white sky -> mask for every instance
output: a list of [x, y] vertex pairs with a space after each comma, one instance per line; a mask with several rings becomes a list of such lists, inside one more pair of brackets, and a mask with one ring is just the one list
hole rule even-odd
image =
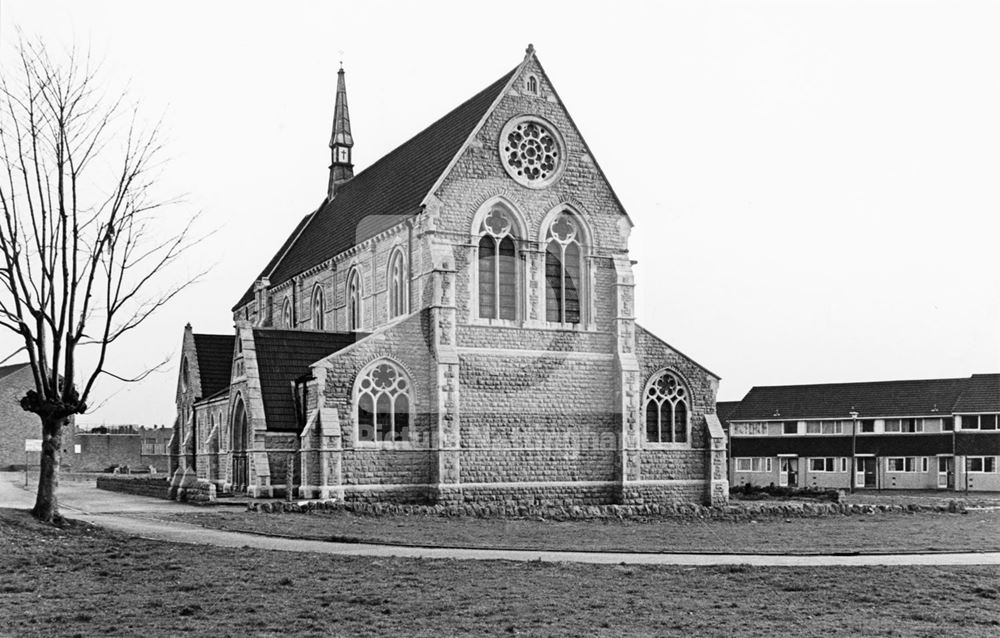
[[723, 377], [719, 399], [740, 399], [752, 385], [946, 377], [1000, 371], [1000, 3], [993, 2], [557, 2], [452, 3], [430, 2], [52, 2], [0, 0], [0, 64], [10, 63], [16, 27], [62, 48], [74, 40], [100, 54], [111, 83], [128, 83], [150, 119], [166, 114], [170, 162], [164, 180], [164, 192], [187, 193], [187, 205], [173, 214], [204, 211], [204, 228], [219, 230], [189, 257], [191, 268], [216, 263], [209, 277], [160, 313], [114, 355], [114, 371], [126, 375], [173, 353], [170, 370], [131, 387], [109, 382], [99, 387], [108, 403], [79, 422], [171, 423], [181, 329], [189, 320], [198, 332], [231, 332], [231, 307], [301, 216], [315, 208], [325, 194], [338, 51], [343, 50], [358, 172], [518, 64], [529, 41], [635, 223], [631, 246], [637, 274], [639, 323]]

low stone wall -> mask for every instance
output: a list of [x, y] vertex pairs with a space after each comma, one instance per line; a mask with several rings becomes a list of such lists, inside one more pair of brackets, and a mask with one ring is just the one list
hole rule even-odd
[[547, 508], [501, 503], [481, 503], [446, 505], [431, 505], [329, 501], [272, 502], [260, 501], [248, 503], [247, 511], [269, 513], [309, 513], [315, 511], [343, 511], [366, 515], [382, 516], [403, 515], [423, 515], [452, 517], [503, 518], [531, 518], [552, 520], [631, 519], [645, 519], [661, 517], [676, 517], [740, 521], [771, 517], [791, 518], [802, 517], [869, 515], [884, 513], [948, 512], [953, 513], [966, 513], [965, 501], [956, 500], [931, 506], [915, 505], [871, 505], [817, 502], [762, 502], [731, 504], [724, 506], [705, 506], [693, 504], [596, 505]]
[[147, 476], [121, 475], [106, 475], [97, 478], [97, 488], [109, 491], [126, 493], [143, 496], [167, 499], [169, 484], [164, 476], [153, 477]]

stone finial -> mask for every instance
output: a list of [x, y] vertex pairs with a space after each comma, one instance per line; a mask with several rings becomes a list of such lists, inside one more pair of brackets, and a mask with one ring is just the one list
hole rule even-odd
[[534, 54], [535, 50], [533, 44], [529, 43], [525, 51], [526, 55], [526, 56], [530, 56]]

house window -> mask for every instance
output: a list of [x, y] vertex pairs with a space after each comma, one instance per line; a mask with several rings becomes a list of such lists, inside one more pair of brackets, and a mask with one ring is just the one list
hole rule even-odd
[[918, 433], [923, 432], [923, 426], [924, 424], [922, 419], [908, 418], [900, 419], [885, 419], [885, 431], [895, 433]]
[[517, 317], [518, 293], [518, 252], [512, 232], [514, 226], [512, 218], [506, 210], [499, 206], [492, 209], [487, 215], [480, 229], [481, 234], [478, 245], [479, 313], [480, 318], [513, 320]]
[[962, 429], [996, 430], [998, 426], [998, 415], [992, 414], [984, 414], [980, 415], [961, 415], [962, 425]]
[[745, 457], [736, 459], [736, 468], [738, 472], [772, 472], [772, 459], [768, 457]]
[[316, 330], [324, 330], [324, 325], [325, 312], [324, 303], [324, 294], [321, 286], [317, 285], [314, 289], [312, 300], [312, 327]]
[[390, 259], [387, 276], [388, 281], [389, 315], [390, 319], [406, 314], [408, 302], [407, 291], [407, 279], [405, 273], [405, 262], [402, 250], [395, 250]]
[[921, 471], [926, 473], [928, 470], [928, 458], [926, 457], [921, 457]]
[[579, 240], [579, 226], [571, 214], [564, 212], [555, 218], [549, 227], [546, 240], [545, 274], [546, 288], [546, 320], [551, 322], [568, 323], [581, 323], [581, 274], [583, 270], [583, 253]]
[[357, 438], [358, 442], [401, 442], [409, 440], [411, 417], [410, 383], [406, 374], [400, 367], [390, 361], [380, 361], [363, 372], [357, 385], [356, 396]]
[[848, 470], [848, 459], [846, 458], [841, 458], [841, 472], [847, 472]]
[[810, 458], [810, 471], [815, 472], [836, 472], [836, 458], [830, 457], [825, 458]]
[[997, 473], [997, 457], [991, 456], [980, 456], [978, 457], [967, 457], [967, 462], [968, 472], [973, 473]]
[[282, 308], [282, 326], [286, 328], [292, 328], [293, 326], [292, 305], [290, 300], [287, 296], [284, 300]]
[[735, 423], [731, 425], [733, 435], [738, 436], [767, 436], [767, 424], [763, 422], [748, 422], [746, 423]]
[[649, 382], [645, 394], [645, 406], [647, 441], [653, 443], [686, 443], [688, 439], [688, 417], [689, 413], [688, 394], [681, 380], [671, 372], [664, 370], [656, 374]]
[[826, 421], [822, 423], [822, 434], [843, 434], [843, 422], [839, 421]]
[[943, 419], [943, 423], [942, 427], [943, 431], [953, 431], [955, 427], [955, 422], [954, 417], [947, 417]]
[[362, 295], [360, 274], [358, 268], [352, 268], [348, 276], [347, 283], [347, 327], [348, 331], [356, 331], [361, 329], [362, 321], [361, 311]]
[[887, 471], [893, 473], [908, 473], [915, 472], [916, 462], [916, 457], [889, 457], [887, 460]]
[[795, 421], [784, 421], [783, 424], [783, 434], [788, 435], [794, 435], [798, 433], [798, 423]]
[[822, 430], [822, 426], [821, 422], [817, 421], [806, 421], [806, 434], [821, 434]]
[[874, 420], [870, 419], [864, 419], [859, 422], [860, 428], [860, 433], [874, 433], [875, 429], [875, 425]]

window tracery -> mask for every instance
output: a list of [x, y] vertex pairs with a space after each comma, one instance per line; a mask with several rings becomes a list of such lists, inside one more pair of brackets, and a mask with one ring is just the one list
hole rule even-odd
[[495, 206], [485, 217], [479, 230], [480, 236], [478, 247], [478, 290], [479, 314], [480, 318], [513, 320], [517, 318], [518, 295], [518, 250], [513, 234], [514, 222], [510, 212], [500, 206]]
[[381, 361], [364, 371], [357, 385], [356, 407], [357, 423], [357, 441], [362, 442], [400, 442], [408, 440], [411, 416], [410, 385], [407, 374], [395, 363], [388, 361]]
[[504, 168], [515, 181], [531, 188], [542, 188], [558, 177], [563, 163], [563, 149], [561, 140], [552, 126], [533, 117], [524, 116], [515, 118], [506, 124], [501, 133], [499, 146]]
[[579, 240], [580, 230], [577, 222], [569, 212], [563, 212], [554, 218], [548, 229], [546, 239], [545, 271], [546, 287], [546, 320], [551, 322], [570, 323], [581, 323], [581, 274], [583, 270], [583, 253]]
[[648, 384], [644, 397], [645, 404], [644, 408], [646, 425], [646, 441], [653, 443], [688, 443], [689, 397], [685, 386], [677, 376], [670, 371], [662, 370], [653, 377]]

